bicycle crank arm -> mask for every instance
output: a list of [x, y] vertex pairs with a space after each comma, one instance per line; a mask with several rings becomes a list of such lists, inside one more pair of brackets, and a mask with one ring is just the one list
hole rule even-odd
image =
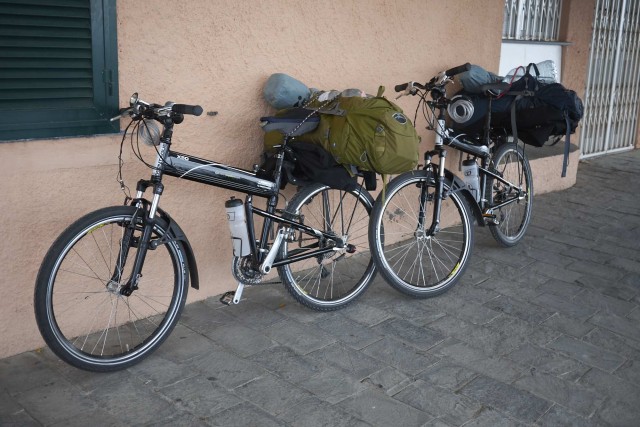
[[223, 294], [219, 301], [226, 305], [230, 305], [231, 303], [235, 304], [239, 304], [241, 299], [244, 287], [243, 283], [239, 282], [236, 291], [229, 291]]
[[269, 273], [271, 269], [276, 257], [285, 234], [285, 230], [281, 227], [278, 231], [271, 248], [268, 253], [263, 263], [261, 264], [259, 269], [261, 273], [265, 274]]

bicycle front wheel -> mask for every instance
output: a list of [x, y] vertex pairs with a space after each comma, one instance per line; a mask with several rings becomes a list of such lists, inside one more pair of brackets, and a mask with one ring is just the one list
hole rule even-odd
[[[336, 236], [343, 241], [343, 247], [321, 255], [278, 267], [279, 274], [288, 292], [300, 303], [310, 308], [321, 311], [337, 310], [351, 303], [364, 292], [375, 276], [375, 266], [371, 257], [367, 235], [367, 226], [374, 199], [361, 187], [351, 191], [343, 191], [319, 184], [314, 184], [301, 189], [288, 204], [285, 215], [306, 225]], [[283, 242], [279, 259], [296, 256], [306, 250], [301, 248], [323, 249], [334, 243], [330, 239], [304, 234], [296, 242]]]
[[[188, 271], [181, 244], [174, 240], [159, 240], [169, 234], [167, 223], [158, 218], [153, 228], [152, 241], [158, 245], [148, 250], [137, 289], [127, 296], [122, 290], [128, 281], [144, 224], [144, 212], [132, 206], [122, 206], [101, 209], [82, 217], [61, 234], [47, 253], [38, 274], [34, 297], [35, 314], [38, 326], [45, 341], [54, 353], [69, 364], [82, 369], [99, 372], [115, 371], [130, 366], [146, 357], [164, 341], [174, 327], [185, 304], [188, 284]], [[129, 249], [123, 247], [123, 241], [130, 241]]]
[[[491, 233], [496, 241], [503, 246], [508, 247], [516, 245], [524, 236], [530, 222], [533, 203], [533, 180], [529, 162], [527, 157], [523, 150], [514, 143], [505, 143], [497, 147], [492, 159], [493, 168], [502, 178], [511, 184], [506, 184], [492, 177], [488, 177], [486, 186], [489, 206], [502, 206], [491, 210], [495, 217], [495, 221], [489, 223]], [[521, 187], [522, 195], [518, 195], [517, 187]]]
[[[424, 171], [413, 171], [398, 176], [389, 183], [385, 193], [380, 193], [373, 210], [369, 227], [369, 239], [372, 246], [372, 255], [380, 272], [389, 284], [399, 291], [411, 296], [421, 298], [432, 297], [445, 292], [457, 283], [464, 272], [471, 256], [473, 241], [473, 221], [463, 197], [455, 192], [442, 200], [439, 231], [429, 232], [433, 219], [434, 209], [433, 204], [436, 187], [431, 175]], [[445, 189], [449, 188], [449, 183], [445, 183]]]

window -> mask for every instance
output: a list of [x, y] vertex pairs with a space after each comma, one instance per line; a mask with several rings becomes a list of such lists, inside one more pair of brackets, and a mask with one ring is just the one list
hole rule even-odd
[[508, 39], [538, 41], [557, 41], [559, 37], [559, 29], [562, 0], [505, 0], [503, 31], [502, 39]]
[[110, 122], [109, 118], [114, 115], [118, 107], [116, 16], [115, 0], [0, 0], [0, 140], [87, 135], [119, 132], [119, 124]]

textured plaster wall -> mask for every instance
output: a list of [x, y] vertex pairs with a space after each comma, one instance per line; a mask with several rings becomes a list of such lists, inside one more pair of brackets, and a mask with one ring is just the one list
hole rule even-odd
[[[258, 124], [259, 117], [272, 111], [262, 99], [261, 90], [266, 78], [274, 72], [285, 72], [314, 87], [325, 89], [357, 87], [374, 94], [381, 83], [391, 98], [393, 85], [410, 80], [425, 80], [437, 71], [469, 61], [493, 70], [498, 67], [502, 19], [502, 2], [498, 0], [419, 0], [399, 1], [367, 0], [313, 1], [288, 0], [256, 1], [188, 0], [169, 5], [165, 2], [118, 1], [118, 32], [120, 97], [123, 107], [131, 93], [137, 90], [144, 100], [155, 102], [171, 101], [203, 105], [205, 111], [217, 111], [217, 116], [188, 117], [175, 131], [174, 150], [247, 168], [259, 160], [262, 134]], [[120, 135], [0, 143], [0, 168], [2, 209], [0, 263], [0, 358], [43, 345], [34, 320], [32, 299], [34, 282], [41, 261], [56, 236], [76, 218], [100, 207], [122, 203], [123, 196], [115, 179]], [[180, 223], [193, 244], [201, 276], [201, 290], [189, 292], [189, 302], [234, 288], [229, 265], [231, 251], [223, 205], [230, 192], [168, 177], [161, 205]], [[125, 179], [132, 188], [138, 178], [150, 175], [125, 149]], [[399, 104], [412, 115], [416, 99], [402, 98]], [[421, 129], [425, 148], [433, 137]], [[149, 160], [153, 159], [152, 151], [146, 151]]]

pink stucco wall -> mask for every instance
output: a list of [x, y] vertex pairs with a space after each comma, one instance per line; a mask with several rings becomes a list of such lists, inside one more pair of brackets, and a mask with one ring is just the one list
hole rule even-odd
[[[411, 80], [424, 80], [440, 70], [469, 61], [495, 71], [499, 61], [503, 2], [499, 0], [407, 0], [403, 1], [375, 0], [314, 1], [285, 0], [255, 1], [187, 0], [173, 3], [118, 1], [119, 76], [121, 105], [136, 90], [144, 100], [162, 103], [168, 100], [202, 105], [206, 111], [218, 111], [216, 116], [189, 117], [175, 130], [174, 150], [247, 168], [259, 160], [262, 135], [257, 119], [273, 110], [262, 100], [261, 89], [267, 77], [274, 72], [286, 72], [311, 86], [326, 89], [360, 88], [374, 94], [379, 85], [385, 85], [391, 98], [393, 85]], [[100, 207], [122, 203], [123, 197], [115, 178], [120, 135], [0, 143], [0, 169], [2, 210], [0, 264], [0, 358], [43, 345], [34, 321], [32, 298], [35, 278], [43, 255], [59, 233], [77, 217]], [[181, 224], [194, 246], [201, 275], [201, 290], [190, 292], [189, 302], [234, 288], [229, 265], [231, 251], [223, 205], [230, 192], [168, 177], [161, 205]], [[150, 173], [126, 151], [125, 177], [130, 186]], [[415, 100], [405, 97], [398, 102], [408, 112], [413, 112]], [[432, 138], [424, 129], [420, 131], [427, 146]]]

